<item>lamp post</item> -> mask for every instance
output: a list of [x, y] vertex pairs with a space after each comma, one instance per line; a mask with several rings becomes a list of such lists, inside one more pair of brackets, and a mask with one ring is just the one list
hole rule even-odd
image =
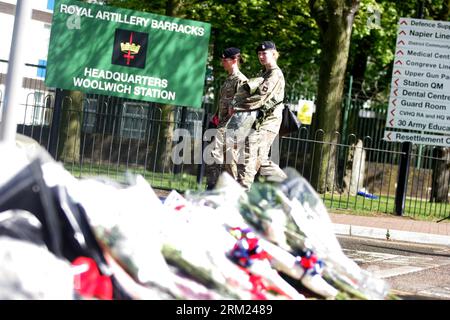
[[26, 35], [27, 25], [31, 18], [32, 9], [31, 6], [31, 0], [17, 0], [15, 15], [14, 27], [12, 37], [9, 58], [9, 63], [5, 86], [4, 106], [2, 112], [2, 119], [0, 125], [0, 142], [11, 143], [9, 144], [15, 143], [15, 137], [17, 129], [16, 115], [16, 111], [19, 104], [19, 93], [22, 86], [22, 81], [24, 73], [26, 46]]

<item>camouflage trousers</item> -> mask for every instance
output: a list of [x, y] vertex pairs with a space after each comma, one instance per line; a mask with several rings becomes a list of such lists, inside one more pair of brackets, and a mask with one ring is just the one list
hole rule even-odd
[[238, 181], [245, 189], [249, 190], [259, 170], [260, 175], [265, 177], [269, 180], [274, 181], [283, 181], [287, 176], [276, 163], [269, 159], [269, 155], [270, 149], [277, 135], [277, 134], [263, 129], [252, 132], [248, 137], [248, 142], [245, 143], [244, 162], [244, 166], [238, 168]]
[[217, 180], [221, 173], [225, 171], [237, 180], [237, 153], [232, 142], [228, 141], [226, 136], [227, 130], [226, 126], [218, 128], [213, 140], [210, 146], [210, 153], [208, 158], [206, 162], [206, 168], [207, 184], [209, 189], [216, 184]]

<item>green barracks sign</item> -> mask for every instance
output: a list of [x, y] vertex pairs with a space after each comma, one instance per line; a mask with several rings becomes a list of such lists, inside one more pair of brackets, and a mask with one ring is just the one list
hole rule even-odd
[[210, 24], [130, 10], [98, 5], [94, 5], [72, 0], [60, 0], [55, 3], [48, 56], [47, 69], [45, 82], [47, 86], [156, 102], [189, 107], [200, 108], [203, 94], [209, 38], [211, 28]]

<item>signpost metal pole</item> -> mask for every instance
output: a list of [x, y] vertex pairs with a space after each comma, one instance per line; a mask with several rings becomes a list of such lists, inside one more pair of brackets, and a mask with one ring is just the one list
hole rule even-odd
[[49, 144], [48, 150], [54, 159], [57, 159], [58, 155], [58, 146], [59, 134], [61, 118], [61, 113], [63, 102], [63, 89], [56, 88], [55, 92], [52, 121], [51, 123], [49, 137]]
[[395, 195], [395, 211], [396, 215], [402, 216], [404, 211], [407, 191], [408, 178], [409, 174], [410, 162], [412, 146], [412, 142], [403, 142], [402, 145], [402, 155], [401, 153], [399, 168], [397, 182], [397, 187]]
[[4, 107], [2, 113], [2, 119], [0, 125], [0, 141], [7, 143], [14, 143], [17, 127], [15, 112], [19, 104], [19, 91], [22, 86], [22, 81], [24, 73], [25, 62], [26, 44], [25, 38], [26, 32], [26, 27], [31, 18], [32, 9], [31, 4], [31, 0], [18, 0], [16, 6], [15, 18], [9, 58], [8, 72], [7, 72], [4, 103]]
[[[407, 191], [408, 178], [409, 174], [410, 163], [412, 147], [412, 142], [402, 142], [402, 153], [400, 161], [395, 199], [395, 213], [400, 216], [403, 215], [404, 210]], [[424, 5], [424, 0], [419, 0], [418, 17], [419, 19], [423, 19]], [[421, 148], [419, 150], [418, 157], [420, 160], [421, 152]], [[421, 147], [421, 144], [418, 145]], [[420, 163], [417, 165], [420, 166]]]
[[[418, 147], [417, 158], [417, 169], [420, 169], [421, 163], [422, 153], [423, 149], [423, 145], [421, 144], [420, 143]], [[422, 0], [419, 1], [418, 12], [418, 17], [419, 19], [423, 19], [424, 13], [424, 1]], [[424, 134], [423, 130], [420, 134]]]
[[418, 7], [418, 17], [416, 18], [421, 19], [423, 19], [424, 15], [424, 4], [425, 6], [424, 0], [419, 0]]
[[202, 125], [202, 137], [201, 148], [202, 152], [201, 157], [201, 162], [198, 166], [197, 173], [197, 184], [199, 189], [203, 188], [202, 187], [205, 170], [205, 164], [203, 156], [203, 151], [206, 145], [206, 143], [203, 139], [205, 132], [208, 128], [208, 121], [209, 119], [207, 110], [204, 107], [204, 111]]

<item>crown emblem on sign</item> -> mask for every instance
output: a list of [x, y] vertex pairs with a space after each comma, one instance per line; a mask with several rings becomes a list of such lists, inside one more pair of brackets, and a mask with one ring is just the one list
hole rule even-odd
[[126, 52], [130, 51], [130, 53], [134, 54], [138, 54], [139, 51], [141, 46], [139, 45], [134, 44], [134, 43], [131, 44], [128, 42], [124, 43], [120, 43], [121, 49], [122, 52]]

